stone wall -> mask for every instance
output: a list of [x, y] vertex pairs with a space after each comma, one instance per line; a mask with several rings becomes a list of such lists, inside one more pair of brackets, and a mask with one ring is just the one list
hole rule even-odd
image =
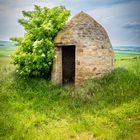
[[84, 45], [84, 47], [80, 46], [81, 47], [77, 47], [76, 52], [76, 71], [75, 84], [79, 84], [81, 80], [82, 81], [88, 79], [92, 79], [96, 77], [104, 75], [106, 73], [110, 72], [113, 68], [113, 53], [107, 49], [96, 49], [92, 50], [90, 47], [89, 49], [87, 45], [86, 49]]
[[52, 74], [51, 78], [52, 82], [56, 83], [57, 84], [62, 84], [62, 48], [60, 47], [56, 47], [56, 51], [55, 60], [53, 66]]

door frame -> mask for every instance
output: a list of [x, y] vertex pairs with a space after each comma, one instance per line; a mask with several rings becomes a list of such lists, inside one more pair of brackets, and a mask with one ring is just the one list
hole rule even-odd
[[[75, 84], [75, 75], [76, 69], [75, 71], [76, 65], [76, 45], [63, 45], [61, 46], [62, 54], [62, 83], [63, 85], [68, 84]], [[74, 70], [73, 77], [73, 81], [66, 83], [64, 81], [64, 73], [63, 69], [64, 71], [63, 67], [64, 69], [63, 62], [64, 56], [63, 55], [64, 51], [63, 48], [66, 47], [72, 47], [74, 50], [74, 54], [72, 55], [74, 58]]]

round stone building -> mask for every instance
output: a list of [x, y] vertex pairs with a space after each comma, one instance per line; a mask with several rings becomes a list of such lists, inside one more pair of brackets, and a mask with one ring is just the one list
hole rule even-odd
[[87, 79], [92, 79], [96, 77], [104, 75], [104, 74], [109, 72], [113, 69], [114, 55], [111, 43], [110, 42], [109, 38], [105, 29], [90, 16], [83, 12], [80, 12], [80, 13], [73, 17], [66, 25], [57, 35], [54, 41], [55, 42], [56, 50], [56, 55], [55, 60], [53, 65], [52, 76], [52, 81], [58, 84], [79, 84], [83, 81]]

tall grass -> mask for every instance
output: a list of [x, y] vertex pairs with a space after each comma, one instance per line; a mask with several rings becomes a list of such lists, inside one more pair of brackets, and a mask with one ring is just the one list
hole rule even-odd
[[126, 140], [132, 140], [134, 139], [139, 140], [140, 138], [139, 129], [140, 131], [140, 91], [140, 60], [128, 60], [124, 61], [117, 61], [115, 70], [111, 73], [99, 79], [89, 80], [85, 82], [79, 87], [75, 88], [69, 87], [62, 87], [54, 84], [44, 79], [22, 79], [18, 78], [14, 71], [14, 68], [10, 66], [5, 66], [1, 67], [0, 88], [0, 138], [3, 140], [45, 140], [43, 139], [52, 140], [68, 140], [66, 139], [85, 140], [91, 139], [100, 140]]

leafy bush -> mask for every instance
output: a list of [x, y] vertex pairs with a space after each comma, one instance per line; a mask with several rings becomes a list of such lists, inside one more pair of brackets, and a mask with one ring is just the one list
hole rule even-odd
[[70, 13], [71, 12], [65, 9], [65, 8], [61, 6], [50, 9], [46, 7], [42, 8], [36, 5], [33, 11], [24, 11], [22, 12], [24, 17], [26, 17], [24, 19], [20, 19], [19, 22], [24, 28], [25, 29], [25, 33], [23, 38], [11, 38], [11, 40], [16, 42], [16, 44], [18, 47], [15, 52], [13, 56], [13, 64], [18, 65], [17, 69], [17, 73], [22, 76], [31, 76], [29, 77], [36, 76], [43, 76], [49, 77], [51, 70], [55, 54], [53, 41], [58, 32], [62, 29], [66, 22]]

